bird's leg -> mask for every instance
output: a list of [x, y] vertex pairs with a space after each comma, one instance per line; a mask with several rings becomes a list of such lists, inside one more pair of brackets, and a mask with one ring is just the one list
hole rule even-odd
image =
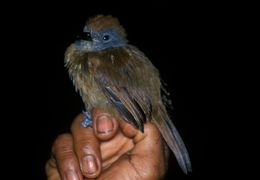
[[81, 126], [86, 127], [84, 128], [91, 127], [92, 127], [92, 118], [90, 112], [86, 111], [83, 111], [84, 116], [85, 116], [83, 120], [81, 122]]

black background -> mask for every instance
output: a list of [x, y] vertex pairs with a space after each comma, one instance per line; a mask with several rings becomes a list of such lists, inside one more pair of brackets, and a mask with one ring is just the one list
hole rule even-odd
[[3, 53], [8, 57], [7, 61], [3, 60], [2, 82], [4, 86], [2, 95], [10, 97], [5, 103], [5, 107], [12, 110], [7, 112], [8, 122], [7, 128], [9, 133], [4, 141], [7, 152], [12, 152], [11, 161], [9, 161], [8, 168], [11, 172], [11, 176], [25, 177], [25, 179], [46, 179], [44, 171], [45, 163], [49, 157], [52, 143], [59, 134], [69, 131], [70, 124], [74, 117], [82, 111], [83, 107], [80, 97], [75, 91], [63, 63], [64, 53], [67, 46], [74, 41], [75, 37], [82, 29], [87, 18], [96, 14], [110, 14], [118, 17], [128, 34], [129, 43], [133, 44], [143, 51], [160, 71], [162, 79], [167, 83], [173, 101], [174, 109], [172, 113], [174, 123], [182, 136], [189, 151], [193, 167], [193, 173], [187, 176], [182, 173], [173, 156], [170, 157], [169, 169], [165, 179], [196, 179], [209, 178], [214, 174], [217, 166], [219, 172], [224, 170], [216, 164], [218, 155], [209, 145], [213, 141], [210, 137], [212, 127], [218, 126], [216, 119], [217, 114], [214, 113], [216, 106], [211, 104], [219, 98], [218, 87], [215, 83], [216, 78], [214, 74], [218, 69], [220, 63], [219, 51], [226, 50], [218, 46], [224, 27], [219, 25], [221, 13], [212, 3], [207, 6], [197, 3], [170, 3], [166, 1], [155, 2], [151, 1], [143, 5], [136, 2], [104, 2], [100, 1], [96, 2], [87, 1], [83, 3], [46, 3], [22, 4], [28, 8], [19, 8], [21, 4], [13, 4], [7, 7], [11, 10], [3, 15], [9, 18], [4, 20], [6, 24], [2, 30], [6, 31], [4, 44], [5, 48]]

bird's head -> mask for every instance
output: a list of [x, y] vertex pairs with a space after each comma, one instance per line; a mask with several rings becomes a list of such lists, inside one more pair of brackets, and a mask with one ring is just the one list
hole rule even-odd
[[111, 16], [98, 15], [96, 16], [91, 18], [87, 21], [82, 33], [78, 36], [76, 41], [74, 45], [78, 49], [89, 52], [95, 52], [100, 51], [111, 48], [124, 47], [127, 43], [126, 34], [124, 29], [120, 24], [117, 18], [115, 18]]

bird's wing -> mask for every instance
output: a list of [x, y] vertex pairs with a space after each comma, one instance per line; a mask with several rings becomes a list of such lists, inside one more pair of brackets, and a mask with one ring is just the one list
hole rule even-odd
[[113, 86], [108, 86], [103, 88], [106, 95], [111, 102], [122, 116], [123, 116], [126, 121], [132, 124], [143, 132], [144, 130], [144, 124], [146, 121], [146, 114], [144, 109], [142, 109], [143, 107], [134, 97], [130, 95], [126, 88], [120, 88]]
[[[126, 121], [132, 124], [143, 132], [144, 125], [146, 118], [145, 114], [145, 110], [141, 109], [145, 106], [140, 102], [132, 95], [130, 95], [126, 88], [118, 88], [114, 86], [108, 86], [104, 88], [106, 96], [110, 99], [111, 102]], [[158, 128], [165, 140], [168, 145], [173, 152], [183, 172], [187, 174], [187, 173], [192, 171], [191, 164], [188, 152], [182, 139], [178, 132], [165, 110], [164, 106], [160, 105], [158, 109], [158, 113], [156, 118], [153, 122]]]
[[190, 160], [188, 152], [182, 139], [179, 133], [170, 119], [166, 112], [164, 107], [163, 106], [159, 106], [157, 117], [154, 118], [160, 119], [164, 119], [160, 121], [154, 119], [153, 123], [155, 123], [165, 140], [168, 145], [174, 154], [182, 170], [185, 174], [192, 171], [191, 163]]

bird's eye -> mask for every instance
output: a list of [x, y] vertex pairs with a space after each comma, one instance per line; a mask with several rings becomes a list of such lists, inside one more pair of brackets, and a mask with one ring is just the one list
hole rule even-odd
[[104, 35], [103, 38], [103, 40], [108, 41], [110, 38], [110, 36], [108, 35]]

